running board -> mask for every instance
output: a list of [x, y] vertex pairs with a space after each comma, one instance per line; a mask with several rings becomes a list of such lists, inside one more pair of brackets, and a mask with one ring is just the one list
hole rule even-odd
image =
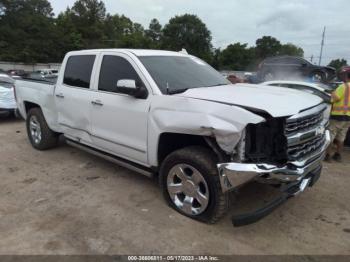
[[150, 178], [152, 178], [154, 174], [153, 170], [151, 169], [132, 162], [102, 151], [91, 147], [72, 140], [66, 137], [66, 141], [68, 145], [72, 146], [89, 153], [102, 158], [106, 160], [114, 163], [118, 165], [126, 168], [146, 176]]

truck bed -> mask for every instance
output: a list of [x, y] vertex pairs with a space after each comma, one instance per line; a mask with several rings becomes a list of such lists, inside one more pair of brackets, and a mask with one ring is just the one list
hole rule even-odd
[[57, 131], [57, 114], [55, 101], [54, 96], [55, 87], [55, 83], [49, 82], [44, 80], [30, 79], [21, 79], [15, 81], [15, 86], [17, 101], [17, 105], [22, 116], [26, 119], [27, 112], [33, 104], [38, 105], [41, 109], [49, 126], [53, 130]]

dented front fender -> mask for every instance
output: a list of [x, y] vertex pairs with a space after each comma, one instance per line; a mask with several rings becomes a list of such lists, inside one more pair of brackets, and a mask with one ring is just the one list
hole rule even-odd
[[174, 96], [155, 96], [150, 109], [149, 120], [149, 143], [150, 147], [149, 158], [150, 165], [158, 166], [157, 159], [157, 146], [152, 145], [158, 145], [159, 137], [162, 133], [174, 133], [214, 137], [222, 150], [229, 154], [233, 152], [236, 146], [241, 139], [242, 133], [247, 124], [251, 123], [255, 124], [264, 121], [264, 118], [239, 107], [214, 102]]

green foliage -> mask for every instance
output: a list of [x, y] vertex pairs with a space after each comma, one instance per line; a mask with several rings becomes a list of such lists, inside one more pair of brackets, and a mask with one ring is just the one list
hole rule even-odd
[[152, 19], [148, 29], [147, 29], [145, 33], [147, 38], [151, 41], [151, 48], [154, 49], [160, 49], [161, 47], [161, 40], [163, 35], [162, 30], [162, 26], [156, 18]]
[[123, 15], [122, 16], [116, 15], [118, 14], [114, 15], [107, 14], [106, 18], [104, 22], [104, 39], [101, 41], [103, 42], [102, 46], [107, 47], [114, 48], [123, 47], [127, 47], [127, 42], [134, 30], [134, 25], [132, 21], [128, 18]]
[[279, 55], [282, 46], [281, 42], [276, 39], [276, 38], [269, 36], [264, 36], [261, 38], [256, 40], [256, 52], [257, 58], [262, 59], [266, 58], [267, 57]]
[[225, 69], [244, 70], [250, 65], [254, 63], [255, 59], [255, 52], [254, 48], [247, 48], [247, 44], [235, 43], [236, 44], [231, 44], [225, 49], [220, 53], [219, 58], [220, 64], [220, 68]]
[[162, 48], [170, 50], [179, 51], [185, 48], [189, 53], [199, 57], [208, 61], [213, 57], [211, 51], [212, 47], [211, 42], [212, 39], [211, 34], [204, 23], [195, 15], [186, 14], [181, 16], [176, 16], [170, 19], [169, 23], [165, 25], [163, 31]]
[[337, 71], [342, 68], [342, 67], [347, 65], [347, 60], [343, 59], [336, 59], [334, 60], [333, 60], [330, 62], [328, 66], [334, 67]]
[[282, 45], [279, 54], [282, 55], [297, 56], [302, 57], [304, 56], [304, 52], [303, 49], [290, 43], [289, 43]]
[[[54, 17], [51, 6], [48, 0], [0, 0], [0, 60], [6, 61], [34, 63], [39, 62], [60, 62], [68, 51], [92, 48], [138, 48], [165, 49], [179, 51], [184, 48], [191, 54], [202, 58], [217, 69], [252, 70], [257, 63], [268, 56], [283, 55], [303, 56], [303, 50], [291, 43], [283, 44], [275, 38], [270, 36], [264, 36], [256, 41], [256, 47], [250, 47], [246, 44], [236, 43], [230, 44], [224, 49], [213, 49], [211, 33], [203, 22], [195, 15], [187, 14], [171, 18], [167, 24], [163, 27], [156, 18], [152, 19], [147, 29], [123, 15], [106, 13], [106, 8], [104, 2], [100, 0], [76, 0], [72, 7]], [[332, 61], [331, 65], [337, 68], [344, 64], [344, 60]]]
[[291, 43], [283, 44], [275, 38], [270, 36], [265, 36], [261, 38], [256, 40], [256, 47], [249, 47], [245, 44], [238, 43], [232, 44], [226, 47], [226, 49], [222, 50], [219, 56], [219, 64], [221, 69], [236, 70], [256, 70], [256, 65], [264, 59], [268, 57], [280, 55], [286, 55], [303, 57], [304, 53], [303, 49], [292, 44]]
[[55, 52], [58, 40], [55, 28], [52, 10], [51, 6], [47, 0], [2, 0], [0, 4], [1, 6], [0, 15], [0, 60], [30, 62], [44, 62], [51, 58], [56, 58]]
[[[106, 16], [106, 10], [103, 2], [96, 0], [77, 0], [71, 9], [68, 8], [65, 12], [59, 15], [57, 24], [60, 31], [65, 33], [64, 36], [67, 36], [68, 40], [75, 39], [75, 43], [73, 46], [74, 49], [79, 48], [96, 48], [100, 46], [100, 42], [104, 35], [103, 30], [104, 21]], [[69, 31], [66, 29], [69, 28]]]

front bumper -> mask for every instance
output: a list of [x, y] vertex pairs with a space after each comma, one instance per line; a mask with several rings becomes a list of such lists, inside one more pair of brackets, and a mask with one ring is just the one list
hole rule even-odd
[[266, 182], [273, 181], [281, 183], [287, 183], [300, 181], [311, 172], [321, 166], [326, 150], [330, 143], [330, 134], [328, 130], [326, 132], [326, 141], [321, 149], [313, 155], [308, 157], [305, 161], [294, 161], [282, 166], [260, 163], [247, 164], [243, 163], [226, 163], [218, 164], [219, 177], [223, 193], [236, 189], [242, 185], [254, 179], [259, 179], [260, 182]]
[[251, 224], [256, 222], [268, 215], [278, 207], [289, 199], [295, 196], [304, 191], [306, 187], [312, 187], [318, 180], [320, 176], [322, 167], [320, 166], [314, 170], [310, 172], [300, 181], [289, 183], [284, 185], [280, 187], [280, 192], [281, 192], [280, 196], [269, 202], [264, 206], [253, 211], [243, 214], [236, 215], [232, 217], [232, 221], [233, 225], [237, 227]]

